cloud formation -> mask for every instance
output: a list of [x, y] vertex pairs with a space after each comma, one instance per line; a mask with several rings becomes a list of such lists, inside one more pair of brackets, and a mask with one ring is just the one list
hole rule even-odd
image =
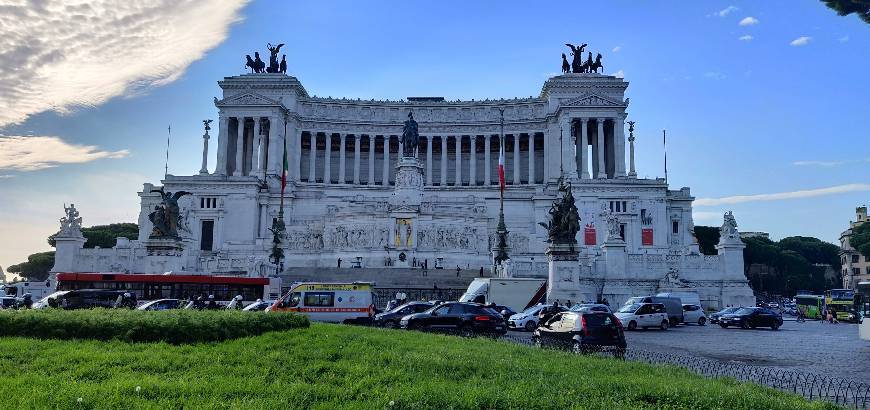
[[808, 36], [802, 36], [790, 42], [791, 47], [792, 46], [803, 46], [808, 45], [812, 38]]
[[848, 42], [850, 38], [849, 37], [848, 35], [841, 37], [837, 40], [842, 43]]
[[238, 12], [247, 0], [142, 0], [121, 2], [108, 0], [76, 1], [47, 0], [43, 1], [10, 0], [0, 11], [0, 126], [23, 122], [31, 115], [49, 110], [64, 113], [80, 107], [96, 106], [113, 97], [169, 83], [177, 79], [189, 65], [225, 39], [229, 26], [239, 19]]
[[731, 5], [730, 5], [724, 9], [721, 10], [716, 13], [719, 17], [725, 17], [733, 12], [737, 11], [740, 9], [738, 7]]
[[70, 144], [55, 136], [14, 136], [10, 137], [0, 137], [0, 170], [27, 171], [34, 171], [58, 166], [62, 164], [83, 163], [106, 158], [114, 159], [123, 158], [129, 155], [129, 151], [125, 150], [115, 151], [103, 151], [94, 146], [90, 146]]
[[749, 41], [753, 40], [753, 36], [747, 34], [740, 37], [738, 39], [742, 41]]
[[621, 51], [621, 46], [617, 46], [612, 49], [612, 50], [613, 53], [617, 53]]
[[759, 20], [755, 18], [750, 16], [743, 19], [738, 23], [741, 26], [746, 26], [755, 25], [759, 23]]
[[621, 69], [616, 72], [609, 74], [613, 76], [614, 76], [618, 78], [623, 78], [625, 77], [624, 70]]
[[865, 162], [870, 162], [870, 158], [862, 160], [850, 159], [852, 160], [832, 160], [828, 161], [818, 160], [806, 160], [796, 161], [791, 164], [798, 166], [811, 166], [830, 167], [834, 167], [847, 164], [851, 164]]
[[720, 72], [716, 71], [712, 71], [710, 72], [706, 72], [704, 73], [704, 77], [709, 78], [716, 80], [721, 80], [726, 78], [726, 75]]
[[752, 202], [785, 200], [807, 198], [845, 193], [870, 191], [870, 184], [857, 184], [847, 184], [815, 189], [766, 194], [744, 195], [733, 196], [718, 198], [700, 198], [695, 200], [694, 205], [701, 206], [712, 206]]

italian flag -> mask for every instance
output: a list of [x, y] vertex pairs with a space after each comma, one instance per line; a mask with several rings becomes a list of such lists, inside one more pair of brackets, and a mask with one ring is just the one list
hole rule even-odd
[[284, 141], [283, 148], [283, 161], [282, 184], [282, 197], [283, 195], [284, 189], [286, 186], [287, 178], [289, 167], [287, 152], [286, 145], [286, 141]]
[[500, 141], [500, 147], [498, 165], [498, 174], [501, 193], [503, 195], [504, 190], [505, 186], [505, 161], [504, 144], [504, 140]]

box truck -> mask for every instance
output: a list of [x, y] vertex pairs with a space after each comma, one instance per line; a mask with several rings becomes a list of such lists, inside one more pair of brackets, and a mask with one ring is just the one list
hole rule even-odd
[[545, 300], [547, 287], [547, 279], [523, 278], [477, 278], [472, 281], [467, 290], [459, 300], [463, 302], [473, 302], [487, 304], [492, 303], [509, 307], [515, 311], [520, 312]]

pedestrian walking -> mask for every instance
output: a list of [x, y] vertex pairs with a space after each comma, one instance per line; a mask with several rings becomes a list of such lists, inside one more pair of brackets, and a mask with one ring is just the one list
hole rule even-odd
[[479, 271], [479, 275], [480, 277], [484, 277], [484, 268], [482, 267], [480, 267]]
[[337, 267], [340, 268], [341, 268], [342, 259], [340, 258], [338, 258], [337, 261]]
[[456, 267], [456, 276], [457, 278], [460, 277], [461, 268], [460, 268], [458, 264]]

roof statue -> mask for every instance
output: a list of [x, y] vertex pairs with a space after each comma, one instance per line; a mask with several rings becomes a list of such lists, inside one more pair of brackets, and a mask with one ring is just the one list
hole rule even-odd
[[[565, 43], [571, 50], [573, 58], [571, 65], [571, 72], [575, 73], [579, 73], [584, 72], [584, 66], [582, 60], [582, 54], [586, 45], [588, 44], [584, 43], [578, 47], [573, 45], [569, 43]], [[564, 69], [564, 63], [563, 65], [563, 72], [569, 72]], [[563, 60], [565, 61], [563, 54]]]
[[565, 192], [562, 198], [554, 202], [549, 211], [550, 219], [547, 223], [539, 222], [540, 225], [548, 230], [548, 242], [553, 243], [576, 243], [576, 236], [580, 229], [580, 216], [574, 200], [570, 183], [559, 188]]
[[579, 46], [575, 46], [569, 43], [564, 44], [571, 49], [571, 53], [573, 57], [570, 66], [567, 61], [566, 55], [562, 52], [562, 73], [598, 73], [599, 68], [603, 71], [602, 55], [598, 53], [593, 61], [592, 52], [588, 53], [587, 59], [584, 63], [582, 54], [587, 44], [583, 44]]
[[279, 67], [278, 56], [281, 47], [284, 46], [284, 43], [278, 44], [274, 46], [270, 43], [267, 43], [267, 48], [270, 52], [269, 65], [265, 72], [272, 73], [278, 73], [280, 69]]
[[79, 238], [83, 236], [81, 232], [82, 223], [82, 219], [75, 207], [74, 204], [70, 204], [69, 208], [64, 204], [65, 216], [59, 220], [61, 226], [60, 230], [56, 235], [60, 237], [72, 237]]
[[723, 217], [723, 223], [720, 229], [720, 239], [719, 244], [727, 244], [742, 243], [737, 226], [737, 222], [733, 215], [732, 211], [726, 211]]
[[210, 129], [211, 129], [210, 124], [211, 123], [214, 121], [210, 119], [205, 119], [207, 120], [202, 120], [206, 134], [207, 134]]
[[251, 58], [250, 54], [246, 55], [246, 62], [245, 66], [251, 70], [251, 73], [279, 73], [286, 74], [287, 69], [286, 54], [282, 56], [279, 63], [278, 57], [280, 49], [286, 44], [282, 43], [275, 45], [267, 42], [267, 49], [270, 53], [268, 66], [261, 59], [258, 52], [254, 52], [254, 59]]
[[404, 125], [401, 139], [402, 151], [402, 156], [407, 157], [416, 156], [417, 151], [420, 141], [418, 130], [418, 124], [413, 117], [413, 112], [409, 110], [408, 114], [408, 118], [404, 123]]
[[164, 237], [175, 238], [179, 238], [178, 232], [180, 209], [177, 201], [183, 196], [191, 194], [190, 192], [180, 191], [173, 193], [164, 191], [163, 186], [159, 189], [152, 189], [151, 192], [160, 192], [162, 199], [161, 204], [155, 206], [154, 211], [149, 214], [148, 217], [153, 226], [150, 238], [159, 238]]

